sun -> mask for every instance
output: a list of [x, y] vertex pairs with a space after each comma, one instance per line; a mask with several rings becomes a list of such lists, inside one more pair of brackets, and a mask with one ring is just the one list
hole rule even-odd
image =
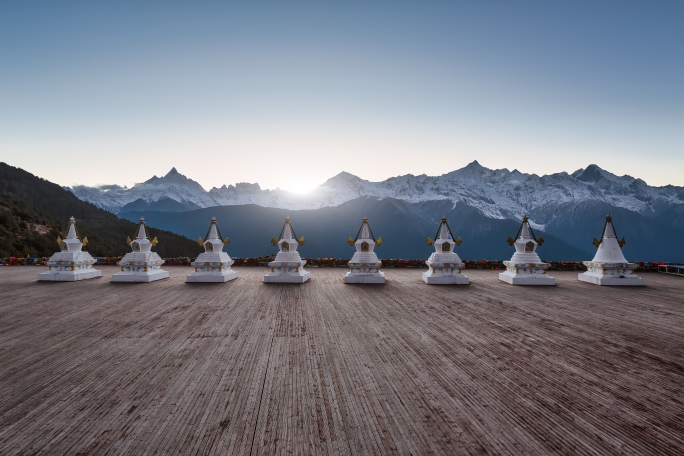
[[294, 193], [303, 194], [309, 193], [317, 187], [316, 184], [304, 181], [297, 181], [286, 184], [288, 185], [281, 187], [286, 191]]

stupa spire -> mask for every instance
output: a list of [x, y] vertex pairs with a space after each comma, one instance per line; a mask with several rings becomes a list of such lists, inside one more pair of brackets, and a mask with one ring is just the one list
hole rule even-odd
[[364, 239], [369, 239], [370, 237], [369, 230], [369, 226], [367, 217], [364, 217], [363, 220], [362, 225], [362, 229], [361, 238]]
[[75, 222], [75, 218], [72, 216], [70, 219], [70, 223], [66, 239], [78, 239], [78, 235], [76, 229]]
[[209, 233], [207, 237], [208, 240], [213, 240], [220, 239], [219, 236], [217, 227], [216, 218], [212, 216]]
[[283, 238], [286, 239], [292, 239], [292, 229], [289, 216], [287, 216], [285, 220], [285, 222], [283, 232]]
[[446, 216], [443, 216], [442, 219], [440, 226], [439, 235], [439, 239], [443, 239], [445, 240], [449, 239], [448, 228]]
[[144, 217], [141, 217], [139, 223], [138, 231], [137, 234], [136, 239], [147, 239], [147, 234], [146, 234]]
[[531, 239], [529, 223], [526, 216], [524, 217], [522, 224], [520, 238], [523, 239]]
[[607, 215], [602, 238], [617, 238], [611, 215], [609, 214]]

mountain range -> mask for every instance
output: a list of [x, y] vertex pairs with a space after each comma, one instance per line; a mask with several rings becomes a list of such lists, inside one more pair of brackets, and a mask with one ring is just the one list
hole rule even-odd
[[411, 258], [428, 256], [430, 249], [421, 244], [445, 214], [464, 240], [461, 253], [466, 259], [503, 259], [511, 255], [511, 248], [501, 240], [515, 233], [524, 213], [529, 216], [532, 224], [548, 241], [539, 251], [546, 260], [590, 260], [594, 251], [591, 241], [600, 234], [606, 214], [612, 213], [619, 234], [626, 237], [625, 255], [632, 261], [683, 261], [684, 254], [684, 188], [670, 185], [662, 187], [649, 186], [643, 180], [629, 176], [618, 176], [595, 165], [569, 173], [565, 172], [541, 176], [505, 169], [491, 170], [474, 161], [465, 167], [440, 176], [408, 175], [391, 178], [381, 182], [370, 182], [343, 171], [307, 194], [297, 194], [278, 189], [265, 191], [256, 183], [243, 183], [206, 190], [198, 183], [173, 169], [162, 177], [155, 177], [129, 188], [113, 185], [102, 187], [74, 186], [71, 190], [78, 198], [133, 221], [143, 214], [151, 225], [196, 239], [214, 214], [238, 242], [228, 249], [233, 256], [256, 256], [273, 252], [267, 241], [278, 229], [282, 218], [289, 214], [302, 232], [311, 232], [304, 256], [343, 257], [352, 255], [343, 241], [356, 230], [362, 216], [368, 215], [376, 231], [385, 233], [382, 257]]
[[681, 212], [684, 202], [684, 188], [670, 185], [662, 187], [649, 186], [642, 180], [628, 176], [617, 176], [593, 164], [570, 174], [564, 172], [541, 176], [503, 169], [494, 170], [481, 166], [476, 160], [464, 167], [441, 176], [411, 175], [393, 177], [381, 182], [369, 182], [344, 171], [306, 194], [298, 194], [279, 189], [263, 191], [257, 183], [242, 183], [206, 190], [197, 182], [181, 174], [174, 168], [161, 178], [156, 176], [132, 187], [105, 186], [108, 190], [97, 187], [78, 186], [71, 189], [78, 198], [114, 213], [148, 210], [178, 212], [210, 207], [250, 204], [267, 207], [297, 210], [333, 207], [360, 197], [392, 198], [410, 203], [423, 203], [431, 201], [450, 201], [454, 207], [459, 201], [478, 210], [487, 217], [497, 219], [519, 219], [527, 213], [538, 228], [552, 222], [558, 215], [556, 209], [559, 205], [599, 202], [655, 218], [673, 209], [667, 218], [684, 228]]

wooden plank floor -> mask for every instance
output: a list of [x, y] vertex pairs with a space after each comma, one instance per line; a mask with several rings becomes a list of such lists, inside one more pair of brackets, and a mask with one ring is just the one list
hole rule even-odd
[[646, 273], [647, 288], [602, 288], [576, 281], [576, 273], [554, 271], [557, 287], [514, 287], [498, 280], [496, 271], [470, 270], [471, 286], [425, 286], [420, 269], [389, 269], [386, 285], [343, 285], [344, 268], [311, 268], [312, 279], [304, 285], [263, 284], [264, 268], [237, 268], [241, 278], [226, 284], [185, 284], [190, 268], [168, 267], [172, 278], [149, 284], [113, 284], [108, 280], [117, 268], [102, 266], [103, 278], [74, 283], [37, 283], [41, 267], [0, 267], [0, 455], [15, 454], [482, 454], [535, 455], [558, 454], [682, 454], [684, 446], [684, 278]]

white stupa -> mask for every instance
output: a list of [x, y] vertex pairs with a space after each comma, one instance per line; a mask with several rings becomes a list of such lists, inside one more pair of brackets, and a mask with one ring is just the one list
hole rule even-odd
[[469, 278], [460, 273], [464, 265], [458, 255], [454, 252], [454, 248], [462, 243], [461, 238], [455, 239], [447, 222], [446, 216], [444, 216], [439, 226], [434, 240], [428, 237], [428, 245], [436, 247], [434, 251], [426, 262], [429, 271], [422, 273], [423, 280], [428, 284], [469, 284]]
[[302, 260], [297, 250], [298, 245], [303, 245], [305, 241], [303, 236], [298, 241], [290, 222], [290, 218], [286, 217], [285, 222], [278, 239], [272, 238], [271, 243], [279, 246], [279, 252], [274, 260], [267, 265], [271, 268], [271, 272], [264, 277], [264, 282], [291, 283], [305, 283], [310, 277], [310, 273], [304, 270], [306, 261]]
[[375, 246], [381, 246], [382, 242], [382, 238], [375, 239], [369, 224], [367, 217], [364, 217], [362, 224], [354, 240], [350, 237], [348, 241], [350, 246], [355, 245], [356, 251], [347, 265], [352, 269], [345, 276], [345, 283], [385, 283], [385, 274], [378, 269], [383, 265], [374, 251]]
[[48, 271], [43, 273], [39, 274], [39, 281], [75, 281], [99, 277], [101, 277], [101, 271], [93, 268], [96, 261], [88, 252], [80, 250], [88, 243], [87, 238], [81, 240], [76, 228], [74, 217], [71, 217], [66, 239], [57, 239], [61, 251], [56, 253], [47, 261]]
[[529, 223], [527, 216], [525, 215], [515, 240], [509, 236], [508, 242], [510, 246], [515, 246], [516, 251], [510, 261], [503, 262], [507, 266], [507, 270], [499, 275], [500, 280], [515, 285], [555, 285], [555, 278], [546, 275], [546, 270], [550, 265], [541, 261], [536, 252], [536, 248], [544, 243], [543, 237], [537, 239]]
[[645, 279], [641, 278], [634, 274], [634, 270], [638, 267], [636, 263], [629, 263], [625, 258], [621, 250], [625, 242], [624, 238], [618, 241], [610, 213], [606, 218], [601, 240], [594, 239], [594, 245], [598, 247], [597, 253], [592, 261], [584, 261], [583, 264], [587, 267], [587, 271], [577, 276], [579, 280], [599, 285], [614, 285], [641, 286], [645, 285]]
[[223, 251], [223, 247], [230, 242], [228, 238], [223, 239], [217, 225], [216, 218], [213, 217], [205, 240], [199, 239], [199, 244], [204, 246], [205, 252], [201, 253], [191, 264], [195, 267], [195, 272], [187, 276], [186, 282], [226, 282], [238, 277], [238, 273], [230, 268], [233, 263], [232, 259], [228, 254]]
[[157, 244], [156, 238], [150, 242], [146, 226], [144, 220], [141, 216], [136, 237], [133, 241], [127, 240], [133, 251], [125, 255], [119, 263], [122, 271], [113, 275], [111, 280], [114, 282], [149, 282], [170, 277], [169, 273], [160, 267], [164, 262], [156, 252], [152, 252], [151, 248]]

